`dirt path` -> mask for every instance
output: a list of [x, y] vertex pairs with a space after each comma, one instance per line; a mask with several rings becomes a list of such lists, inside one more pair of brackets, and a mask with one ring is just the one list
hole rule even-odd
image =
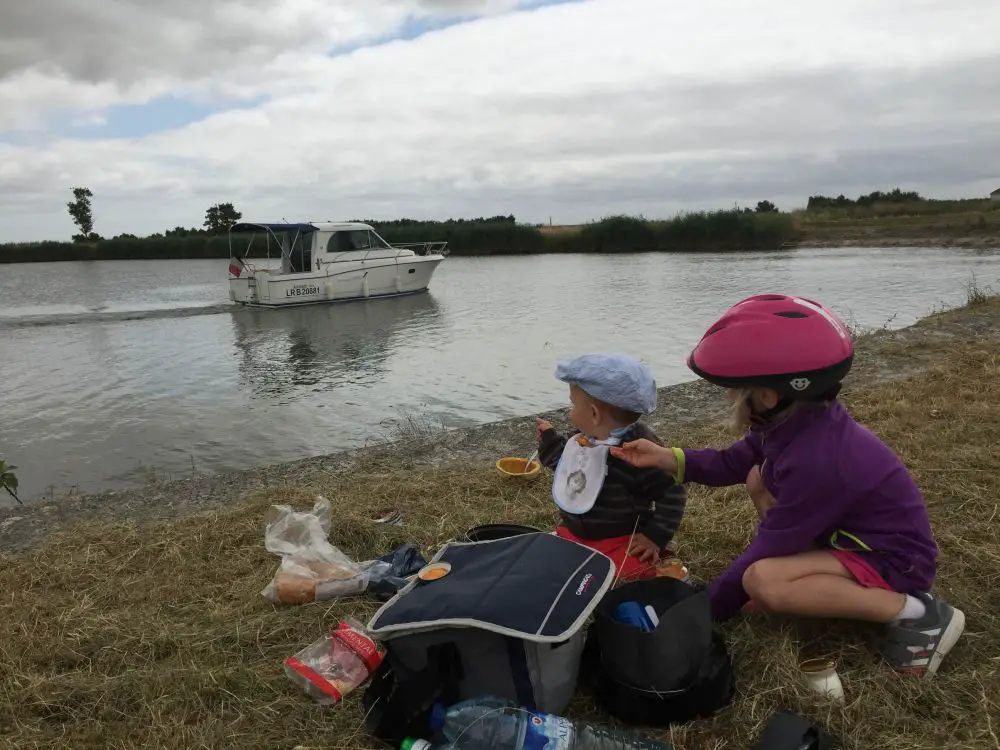
[[[23, 507], [0, 509], [0, 553], [11, 553], [30, 548], [48, 534], [60, 531], [81, 520], [149, 520], [171, 518], [221, 505], [234, 505], [249, 493], [294, 484], [318, 471], [339, 472], [365, 459], [391, 460], [414, 468], [460, 463], [491, 462], [503, 455], [519, 455], [531, 446], [535, 418], [531, 416], [470, 428], [408, 436], [399, 442], [226, 474], [206, 475], [152, 485], [138, 489], [69, 497]], [[1000, 298], [994, 297], [976, 305], [934, 315], [910, 327], [894, 331], [878, 331], [860, 339], [854, 369], [846, 384], [847, 390], [879, 380], [902, 378], [934, 363], [936, 343], [962, 338], [976, 338], [1000, 341]], [[700, 422], [718, 418], [725, 407], [719, 390], [698, 380], [660, 389], [659, 407], [648, 421], [662, 436], [669, 437], [673, 425]], [[557, 423], [565, 421], [565, 410], [540, 415]]]

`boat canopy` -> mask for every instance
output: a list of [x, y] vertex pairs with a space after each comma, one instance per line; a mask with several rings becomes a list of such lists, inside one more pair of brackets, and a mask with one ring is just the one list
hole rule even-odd
[[238, 223], [230, 227], [230, 233], [265, 230], [273, 233], [290, 231], [305, 234], [318, 231], [317, 227], [311, 224], [305, 223], [283, 224]]

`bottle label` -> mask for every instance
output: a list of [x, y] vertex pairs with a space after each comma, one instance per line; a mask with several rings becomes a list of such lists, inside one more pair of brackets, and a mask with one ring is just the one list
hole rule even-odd
[[530, 712], [523, 744], [524, 750], [572, 750], [574, 735], [574, 727], [572, 722], [559, 716], [538, 712]]
[[607, 747], [616, 746], [626, 746], [631, 750], [669, 750], [669, 746], [660, 742], [625, 733], [618, 730], [603, 726], [588, 725], [581, 731], [585, 738], [591, 742], [596, 742], [600, 745], [600, 740], [609, 740]]

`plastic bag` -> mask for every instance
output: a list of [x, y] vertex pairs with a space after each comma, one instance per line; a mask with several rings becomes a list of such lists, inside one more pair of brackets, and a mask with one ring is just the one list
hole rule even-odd
[[398, 547], [378, 560], [388, 565], [388, 569], [380, 580], [371, 580], [366, 592], [380, 601], [389, 601], [407, 583], [409, 578], [415, 574], [423, 567], [427, 565], [427, 561], [413, 544], [408, 543]]
[[336, 630], [316, 641], [285, 661], [284, 668], [286, 674], [308, 694], [323, 705], [330, 705], [339, 701], [346, 695], [366, 682], [382, 661], [383, 656], [372, 639], [366, 635], [362, 626], [349, 620], [339, 622]]
[[352, 560], [328, 541], [332, 513], [329, 501], [318, 495], [311, 512], [298, 512], [286, 505], [272, 505], [265, 531], [265, 546], [267, 550], [282, 557], [279, 567], [269, 584], [261, 593], [271, 601], [288, 604], [299, 604], [361, 594], [371, 582], [380, 580], [391, 572], [392, 565], [378, 560], [359, 564]]

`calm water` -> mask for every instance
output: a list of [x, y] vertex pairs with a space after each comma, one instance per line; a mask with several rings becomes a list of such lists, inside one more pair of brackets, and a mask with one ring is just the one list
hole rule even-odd
[[451, 259], [438, 268], [429, 293], [407, 298], [285, 310], [248, 310], [228, 303], [225, 261], [141, 261], [0, 266], [0, 454], [19, 466], [23, 495], [30, 498], [75, 487], [87, 492], [144, 482], [151, 473], [180, 477], [193, 471], [223, 471], [323, 454], [385, 437], [408, 415], [452, 427], [516, 416], [563, 404], [566, 391], [552, 376], [556, 359], [591, 350], [618, 348], [643, 358], [654, 370], [660, 385], [690, 379], [683, 358], [705, 327], [730, 304], [749, 294], [764, 291], [793, 292], [817, 298], [864, 325], [906, 325], [942, 304], [961, 302], [973, 271], [982, 283], [1000, 287], [1000, 254], [950, 250], [803, 249], [774, 254], [583, 256]]

